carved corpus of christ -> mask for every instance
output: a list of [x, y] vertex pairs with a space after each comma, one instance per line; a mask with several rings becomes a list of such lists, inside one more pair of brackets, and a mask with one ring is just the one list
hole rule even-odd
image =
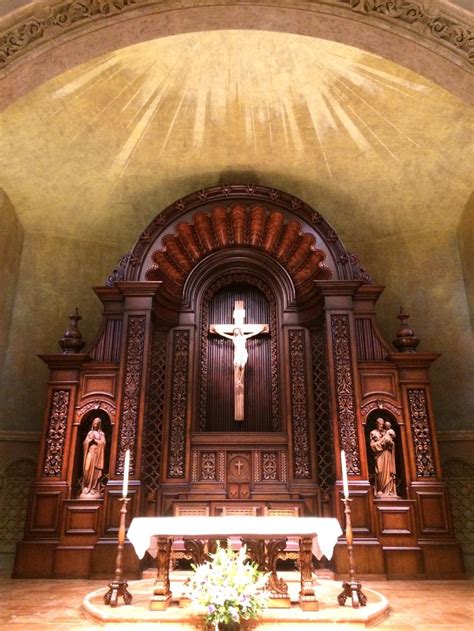
[[269, 333], [269, 328], [268, 324], [244, 324], [245, 315], [244, 302], [236, 299], [233, 314], [234, 324], [224, 324], [226, 325], [210, 324], [210, 332], [232, 340], [234, 347], [234, 417], [236, 421], [244, 421], [244, 374], [245, 368], [248, 358], [248, 352], [246, 346], [246, 340], [250, 337], [263, 333]]

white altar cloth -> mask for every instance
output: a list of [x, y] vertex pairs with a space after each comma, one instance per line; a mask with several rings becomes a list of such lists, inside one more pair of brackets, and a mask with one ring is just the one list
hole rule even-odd
[[174, 517], [142, 517], [133, 519], [129, 528], [127, 535], [139, 558], [142, 558], [147, 550], [155, 558], [157, 546], [156, 541], [159, 536], [174, 539], [188, 538], [193, 539], [224, 539], [230, 537], [272, 539], [308, 537], [312, 539], [313, 554], [320, 560], [324, 555], [328, 560], [332, 557], [334, 546], [342, 532], [339, 522], [334, 518], [298, 517], [273, 517], [235, 516], [218, 517], [210, 516], [178, 516]]

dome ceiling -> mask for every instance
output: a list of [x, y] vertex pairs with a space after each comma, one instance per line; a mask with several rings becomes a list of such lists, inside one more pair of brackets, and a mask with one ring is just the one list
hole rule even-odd
[[344, 239], [380, 238], [436, 223], [439, 228], [456, 226], [471, 189], [472, 146], [468, 132], [473, 119], [469, 107], [447, 92], [419, 76], [382, 58], [339, 44], [296, 35], [261, 32], [223, 31], [175, 36], [147, 42], [105, 55], [55, 78], [9, 107], [1, 116], [0, 155], [0, 184], [9, 196], [25, 229], [58, 235], [110, 241], [127, 250], [154, 215], [180, 195], [219, 182], [245, 180], [285, 188], [321, 211]]

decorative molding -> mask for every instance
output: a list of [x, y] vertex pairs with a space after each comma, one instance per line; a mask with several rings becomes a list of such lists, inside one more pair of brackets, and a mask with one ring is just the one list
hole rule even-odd
[[335, 369], [336, 401], [341, 447], [346, 452], [348, 476], [361, 475], [360, 460], [360, 453], [357, 429], [356, 410], [352, 364], [351, 342], [348, 316], [344, 314], [331, 315], [331, 329], [334, 365]]
[[[457, 442], [474, 441], [474, 430], [444, 430], [442, 431], [437, 431], [437, 438], [438, 442]], [[473, 427], [474, 425], [474, 421], [472, 421]]]
[[136, 468], [136, 440], [137, 436], [140, 393], [142, 380], [142, 369], [144, 357], [144, 349], [145, 327], [146, 320], [145, 316], [132, 316], [128, 318], [127, 335], [127, 344], [123, 390], [123, 398], [121, 412], [121, 419], [118, 454], [116, 468], [116, 474], [123, 475], [125, 454], [126, 450], [130, 448], [130, 475], [134, 475]]
[[148, 404], [144, 430], [144, 447], [142, 461], [143, 480], [149, 493], [158, 491], [161, 475], [163, 432], [164, 410], [164, 402], [166, 366], [167, 332], [162, 330], [155, 330], [153, 334], [151, 351]]
[[362, 416], [366, 418], [370, 412], [377, 409], [382, 410], [386, 410], [397, 416], [401, 416], [401, 408], [396, 406], [392, 403], [382, 399], [376, 399], [378, 400], [368, 402], [361, 407], [361, 412]]
[[90, 401], [76, 408], [76, 417], [79, 422], [84, 415], [92, 410], [103, 410], [107, 413], [110, 418], [112, 423], [114, 422], [116, 414], [116, 405], [113, 403], [101, 400], [102, 399], [95, 399], [92, 401]]
[[32, 442], [35, 443], [39, 443], [41, 439], [41, 433], [39, 432], [20, 431], [14, 430], [11, 431], [7, 430], [0, 430], [0, 442], [7, 442], [28, 443]]
[[[345, 18], [353, 14], [356, 19], [378, 28], [392, 24], [400, 27], [401, 34], [405, 33], [413, 40], [425, 40], [425, 44], [441, 46], [458, 55], [464, 63], [474, 64], [474, 34], [471, 25], [464, 23], [465, 15], [448, 5], [426, 7], [420, 2], [412, 0], [314, 0], [310, 3], [296, 0], [284, 2], [260, 1], [238, 3], [251, 6], [273, 6], [280, 9], [301, 9], [306, 12], [331, 14]], [[16, 20], [0, 34], [0, 69], [6, 67], [32, 50], [38, 45], [60, 37], [104, 20], [123, 20], [122, 14], [133, 13], [135, 18], [138, 13], [166, 13], [173, 9], [197, 8], [201, 3], [190, 0], [178, 3], [170, 1], [156, 0], [64, 0], [50, 6], [38, 3], [22, 11]], [[225, 6], [231, 4], [226, 0], [213, 0], [205, 6]]]
[[466, 25], [461, 24], [457, 16], [447, 14], [450, 8], [444, 5], [442, 14], [439, 8], [431, 6], [427, 8], [420, 2], [412, 0], [337, 0], [337, 3], [349, 6], [351, 10], [370, 17], [383, 18], [390, 22], [402, 21], [404, 27], [408, 27], [419, 36], [426, 36], [456, 49], [472, 64], [474, 63], [474, 31]]
[[412, 433], [414, 443], [416, 472], [417, 477], [435, 477], [436, 473], [433, 452], [431, 433], [426, 402], [426, 391], [422, 388], [407, 390]]
[[308, 409], [305, 361], [305, 331], [300, 329], [289, 329], [289, 340], [290, 389], [291, 403], [291, 411], [293, 442], [293, 474], [295, 479], [311, 479], [311, 458], [308, 423]]
[[185, 478], [185, 436], [189, 359], [190, 333], [188, 330], [175, 330], [173, 336], [173, 353], [174, 363], [173, 368], [170, 413], [168, 478]]
[[50, 477], [59, 477], [61, 473], [63, 461], [63, 455], [67, 429], [67, 423], [70, 395], [70, 390], [53, 390], [52, 403], [46, 436], [46, 447], [43, 468], [43, 475]]

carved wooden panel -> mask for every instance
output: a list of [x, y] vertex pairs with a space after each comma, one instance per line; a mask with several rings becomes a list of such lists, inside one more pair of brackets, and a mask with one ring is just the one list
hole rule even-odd
[[416, 495], [419, 503], [420, 523], [421, 532], [426, 535], [432, 533], [449, 533], [446, 499], [444, 492], [432, 491], [418, 491]]
[[121, 421], [116, 470], [116, 474], [123, 475], [125, 453], [128, 448], [130, 449], [130, 474], [134, 475], [136, 467], [136, 442], [138, 423], [139, 404], [142, 379], [142, 369], [144, 357], [145, 316], [130, 316], [128, 321], [125, 369], [123, 388], [123, 397], [121, 413]]
[[[278, 360], [278, 340], [279, 330], [276, 306], [273, 294], [261, 280], [251, 275], [243, 274], [232, 274], [222, 278], [210, 288], [203, 298], [201, 316], [200, 406], [199, 417], [199, 430], [207, 431], [280, 431]], [[235, 300], [245, 300], [246, 323], [268, 323], [270, 327], [270, 335], [252, 338], [247, 341], [247, 348], [249, 356], [244, 376], [245, 384], [245, 421], [236, 423], [234, 420], [233, 341], [209, 335], [209, 324], [231, 324]]]
[[144, 443], [142, 469], [144, 482], [148, 491], [153, 492], [158, 490], [161, 474], [163, 431], [164, 405], [165, 378], [167, 333], [161, 330], [157, 330], [153, 332], [152, 342], [148, 396], [148, 407], [145, 420], [144, 435]]
[[43, 468], [43, 475], [50, 477], [60, 477], [62, 468], [65, 442], [66, 437], [68, 412], [70, 396], [70, 390], [53, 390], [50, 415], [46, 435], [46, 445]]
[[33, 497], [33, 503], [31, 515], [31, 522], [29, 530], [38, 534], [42, 534], [48, 536], [58, 532], [59, 506], [62, 493], [59, 491], [38, 491]]
[[255, 450], [253, 453], [253, 482], [287, 482], [287, 456], [285, 451], [281, 450]]
[[372, 396], [386, 396], [394, 398], [396, 397], [396, 389], [395, 376], [392, 372], [370, 371], [360, 370], [361, 388], [361, 398]]
[[186, 416], [188, 384], [189, 360], [190, 332], [186, 330], [176, 330], [173, 334], [173, 368], [170, 413], [170, 421], [168, 455], [168, 478], [185, 478], [185, 438]]
[[407, 390], [412, 434], [413, 438], [415, 455], [416, 475], [419, 477], [435, 477], [436, 473], [433, 452], [432, 441], [427, 409], [426, 396], [426, 391], [422, 388]]
[[356, 420], [356, 412], [354, 386], [352, 367], [352, 357], [349, 318], [344, 314], [331, 314], [331, 329], [334, 365], [335, 369], [336, 402], [339, 425], [340, 443], [346, 454], [347, 464], [347, 471], [349, 476], [360, 475], [361, 471], [360, 464], [360, 452]]
[[101, 504], [92, 503], [84, 503], [81, 505], [66, 505], [64, 516], [64, 534], [69, 535], [97, 535]]
[[316, 444], [318, 459], [318, 481], [322, 490], [327, 493], [334, 483], [336, 478], [334, 459], [334, 444], [329, 403], [330, 399], [327, 370], [326, 336], [324, 330], [317, 331], [313, 330], [311, 334], [312, 362], [313, 390], [315, 413]]
[[371, 318], [355, 318], [356, 342], [358, 361], [380, 361], [385, 359], [387, 354], [386, 350], [377, 336], [373, 326]]
[[90, 356], [98, 362], [119, 362], [120, 358], [121, 339], [122, 329], [122, 319], [111, 319], [113, 318], [107, 320], [105, 328], [100, 338], [94, 347], [90, 350]]
[[100, 373], [102, 374], [84, 374], [82, 380], [82, 398], [89, 395], [99, 394], [112, 396], [113, 397], [115, 393], [116, 377], [116, 373], [108, 374]]
[[291, 404], [291, 414], [293, 437], [293, 474], [295, 479], [310, 479], [312, 475], [308, 420], [308, 408], [306, 374], [305, 345], [305, 332], [300, 329], [292, 329], [288, 331], [289, 339], [290, 390]]

